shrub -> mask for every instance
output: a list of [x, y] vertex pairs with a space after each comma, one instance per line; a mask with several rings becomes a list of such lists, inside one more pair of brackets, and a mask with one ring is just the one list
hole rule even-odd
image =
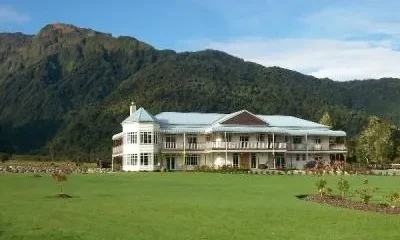
[[325, 195], [326, 191], [326, 187], [327, 183], [326, 179], [322, 178], [318, 180], [315, 185], [316, 185], [318, 192], [320, 195], [321, 196]]
[[333, 189], [329, 187], [325, 189], [327, 190], [326, 191], [328, 195], [331, 195], [333, 190], [331, 190]]
[[342, 198], [344, 199], [347, 194], [349, 190], [349, 182], [342, 177], [341, 177], [338, 182], [337, 185], [339, 191]]
[[397, 192], [392, 192], [390, 193], [385, 197], [386, 199], [389, 203], [391, 207], [394, 207], [400, 203], [400, 194]]
[[7, 161], [11, 160], [12, 155], [7, 153], [0, 153], [0, 161], [3, 163]]
[[369, 186], [368, 180], [364, 180], [362, 186], [356, 190], [356, 192], [359, 196], [362, 202], [366, 204], [368, 204], [372, 198], [373, 194], [377, 189], [377, 188]]

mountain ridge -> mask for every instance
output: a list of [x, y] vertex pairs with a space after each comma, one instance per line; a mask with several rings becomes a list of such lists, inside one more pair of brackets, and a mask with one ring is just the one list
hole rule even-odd
[[159, 50], [148, 44], [129, 36], [114, 37], [110, 34], [66, 24], [48, 24], [35, 35], [13, 34], [0, 34], [0, 135], [9, 142], [0, 147], [0, 151], [12, 151], [20, 153], [47, 153], [48, 146], [55, 146], [59, 154], [71, 156], [110, 156], [110, 137], [119, 130], [122, 119], [127, 116], [129, 103], [133, 100], [153, 113], [169, 111], [230, 112], [245, 109], [260, 114], [278, 114], [291, 115], [316, 121], [328, 110], [338, 123], [336, 127], [347, 131], [352, 135], [359, 133], [369, 114], [391, 119], [399, 126], [400, 120], [400, 110], [396, 103], [400, 102], [400, 80], [395, 78], [383, 78], [379, 80], [357, 80], [346, 82], [338, 82], [324, 78], [320, 79], [291, 70], [278, 67], [267, 67], [235, 57], [222, 51], [208, 49], [195, 52], [176, 52], [172, 50]]

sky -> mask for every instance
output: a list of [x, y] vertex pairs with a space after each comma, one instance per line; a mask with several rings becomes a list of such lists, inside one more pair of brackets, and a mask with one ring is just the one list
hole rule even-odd
[[0, 32], [21, 32], [35, 35], [45, 24], [62, 22], [93, 29], [118, 36], [123, 35], [131, 36], [148, 43], [159, 49], [172, 49], [178, 51], [195, 51], [205, 49], [214, 49], [224, 51], [235, 56], [267, 66], [277, 66], [294, 70], [321, 78], [329, 78], [339, 81], [387, 77], [400, 77], [400, 13], [400, 1], [396, 0], [328, 0], [274, 0], [169, 0], [118, 0], [108, 1], [70, 0], [66, 1], [42, 0], [0, 0]]

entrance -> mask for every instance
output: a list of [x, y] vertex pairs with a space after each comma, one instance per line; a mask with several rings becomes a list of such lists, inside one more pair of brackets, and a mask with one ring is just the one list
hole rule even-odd
[[276, 167], [278, 169], [283, 169], [285, 166], [285, 159], [283, 154], [277, 154], [275, 155]]
[[167, 156], [166, 159], [166, 168], [169, 170], [175, 170], [175, 156]]
[[241, 153], [240, 156], [240, 168], [243, 169], [249, 169], [249, 153]]

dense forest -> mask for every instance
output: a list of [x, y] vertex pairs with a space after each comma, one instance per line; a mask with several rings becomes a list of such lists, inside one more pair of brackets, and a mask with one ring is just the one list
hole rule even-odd
[[346, 130], [351, 136], [359, 134], [371, 114], [389, 119], [396, 125], [400, 125], [400, 79], [389, 79], [337, 82], [327, 79], [320, 79], [293, 71], [277, 67], [266, 67], [214, 50], [177, 53], [171, 50], [158, 50], [147, 44], [131, 37], [114, 37], [108, 34], [64, 24], [52, 24], [45, 26], [37, 35], [27, 35], [20, 33], [0, 33], [0, 152], [35, 154], [48, 154], [50, 149], [58, 156], [65, 156], [73, 158], [109, 158], [111, 154], [111, 136], [120, 131], [120, 123], [128, 114], [129, 102], [133, 100], [154, 114], [163, 111], [230, 112], [243, 109], [262, 114], [277, 114], [292, 115], [318, 121], [326, 111], [335, 119], [335, 128]]

